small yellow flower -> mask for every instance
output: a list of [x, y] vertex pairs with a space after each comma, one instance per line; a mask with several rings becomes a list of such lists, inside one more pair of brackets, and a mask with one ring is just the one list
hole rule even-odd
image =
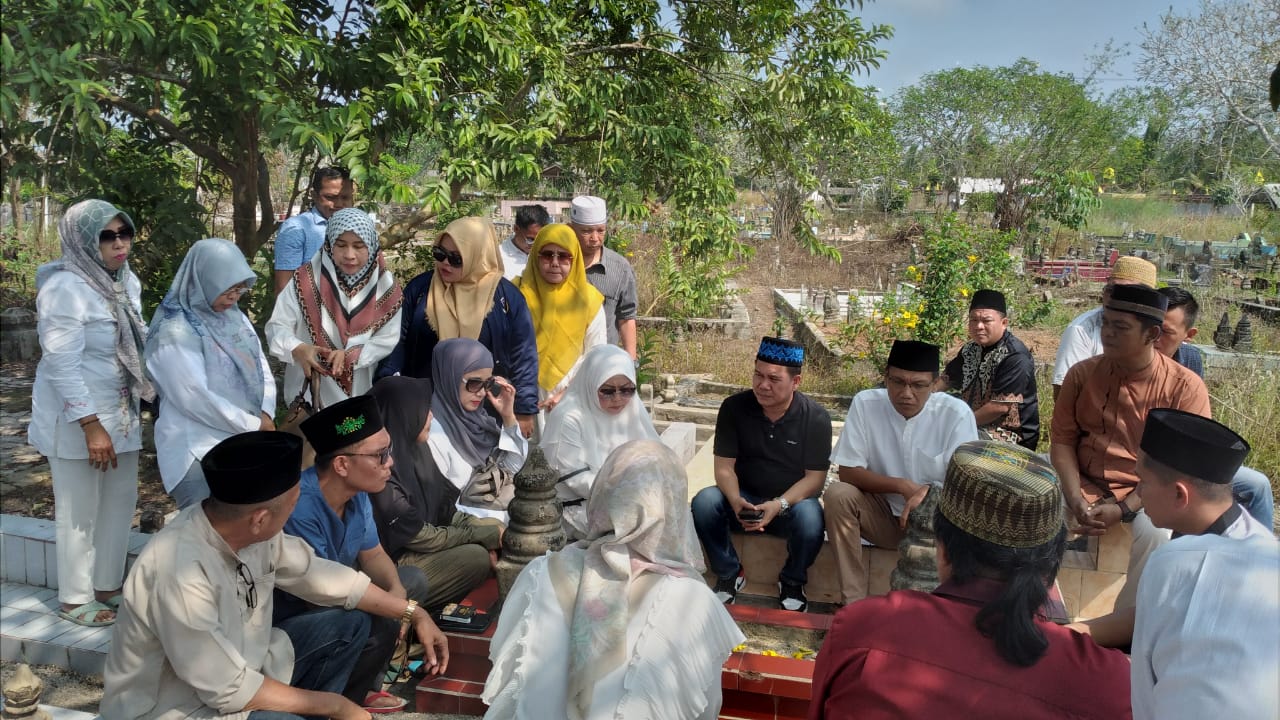
[[882, 323], [885, 325], [889, 325], [891, 322], [891, 318], [887, 317], [883, 317], [885, 318], [882, 318]]
[[969, 296], [969, 292], [967, 288], [960, 288], [960, 293], [962, 297], [966, 297], [967, 298]]
[[969, 263], [972, 264], [976, 262], [978, 258], [978, 256], [974, 254], [969, 254], [967, 258]]
[[745, 651], [747, 646], [743, 643], [738, 645], [733, 648], [732, 652], [741, 652]]
[[761, 655], [768, 657], [782, 657], [778, 652], [771, 650], [765, 650], [761, 652]]

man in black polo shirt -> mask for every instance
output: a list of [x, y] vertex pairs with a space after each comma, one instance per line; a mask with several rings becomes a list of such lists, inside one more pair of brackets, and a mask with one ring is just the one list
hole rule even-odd
[[808, 603], [803, 591], [809, 567], [817, 557], [824, 539], [823, 511], [817, 497], [822, 490], [829, 465], [832, 436], [831, 418], [827, 411], [799, 391], [804, 348], [793, 341], [767, 337], [762, 340], [755, 364], [752, 388], [725, 399], [718, 414], [714, 446], [715, 486], [702, 489], [691, 502], [695, 528], [718, 580], [714, 589], [723, 602], [732, 603], [746, 578], [730, 538], [730, 531], [764, 532], [788, 538], [788, 558], [779, 575], [779, 602], [784, 609], [804, 612]]

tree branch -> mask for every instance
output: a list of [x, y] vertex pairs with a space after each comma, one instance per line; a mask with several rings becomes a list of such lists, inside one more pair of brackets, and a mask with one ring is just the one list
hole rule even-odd
[[87, 54], [85, 60], [100, 64], [106, 73], [119, 72], [135, 76], [174, 84], [186, 89], [190, 89], [190, 81], [184, 78], [152, 68], [144, 68], [136, 65], [120, 62], [115, 58], [94, 54]]
[[140, 120], [150, 123], [172, 139], [210, 162], [222, 172], [230, 176], [235, 172], [235, 164], [221, 153], [216, 147], [207, 143], [195, 140], [182, 131], [175, 123], [157, 108], [146, 108], [116, 94], [93, 92], [95, 98], [129, 114]]

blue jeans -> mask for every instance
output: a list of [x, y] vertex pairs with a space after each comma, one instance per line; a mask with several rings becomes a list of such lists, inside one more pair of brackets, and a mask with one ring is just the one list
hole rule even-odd
[[[294, 647], [295, 661], [290, 686], [301, 689], [342, 694], [357, 659], [364, 647], [370, 631], [371, 617], [362, 611], [348, 611], [338, 607], [318, 609], [290, 617], [275, 624], [289, 636]], [[276, 720], [269, 715], [268, 720]]]
[[1269, 529], [1273, 527], [1274, 515], [1274, 500], [1270, 483], [1265, 475], [1254, 469], [1242, 466], [1237, 472], [1231, 484], [1232, 494], [1236, 501], [1259, 522]]
[[[785, 583], [804, 586], [807, 581], [807, 569], [815, 561], [824, 541], [824, 522], [822, 508], [817, 498], [808, 498], [791, 506], [789, 511], [774, 518], [765, 529], [768, 534], [787, 538], [788, 556], [778, 578]], [[707, 554], [711, 570], [720, 579], [735, 577], [742, 567], [731, 541], [730, 531], [742, 532], [741, 525], [728, 501], [717, 487], [711, 486], [699, 491], [692, 501], [692, 514], [696, 532]], [[742, 491], [742, 498], [753, 504], [762, 503], [768, 499]]]

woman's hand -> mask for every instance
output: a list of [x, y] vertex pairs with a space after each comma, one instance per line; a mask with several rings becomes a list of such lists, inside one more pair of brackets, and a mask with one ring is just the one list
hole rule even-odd
[[539, 408], [549, 413], [562, 399], [567, 389], [567, 387], [550, 396], [545, 400], [539, 403]]
[[491, 405], [499, 414], [502, 418], [504, 427], [510, 427], [516, 424], [517, 420], [514, 411], [516, 392], [514, 386], [505, 379], [498, 376], [493, 376], [491, 388], [486, 392], [486, 398]]
[[260, 426], [259, 430], [266, 431], [274, 431], [276, 428], [273, 418], [263, 411], [260, 416]]
[[301, 368], [305, 378], [310, 379], [313, 372], [318, 372], [322, 375], [328, 375], [329, 373], [322, 364], [322, 350], [317, 346], [303, 343], [295, 347], [291, 353], [295, 364]]
[[342, 349], [336, 349], [326, 352], [321, 349], [320, 354], [325, 357], [324, 361], [328, 368], [328, 373], [334, 377], [338, 377], [342, 376], [345, 368], [346, 360], [346, 352]]
[[100, 422], [96, 418], [82, 425], [85, 436], [89, 454], [90, 466], [97, 470], [104, 471], [118, 467], [117, 458], [111, 438]]

